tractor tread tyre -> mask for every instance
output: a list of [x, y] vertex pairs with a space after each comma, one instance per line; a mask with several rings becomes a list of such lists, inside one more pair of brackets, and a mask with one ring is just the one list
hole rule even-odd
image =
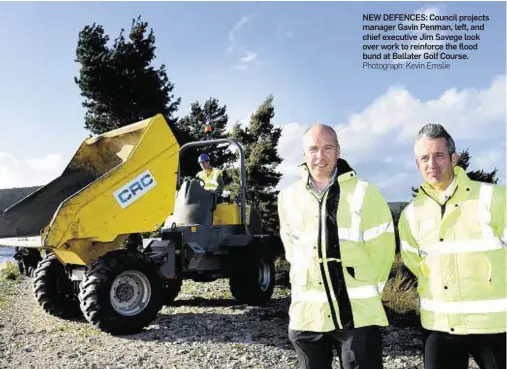
[[[275, 282], [275, 268], [274, 261], [270, 258], [248, 257], [243, 257], [237, 258], [235, 262], [236, 267], [233, 268], [229, 280], [230, 291], [233, 296], [240, 304], [244, 304], [252, 306], [260, 306], [264, 305], [270, 301], [274, 290]], [[259, 267], [262, 260], [269, 277], [269, 282], [267, 287], [264, 291], [259, 284]]]
[[[158, 313], [163, 305], [164, 284], [156, 266], [149, 257], [137, 251], [115, 250], [101, 257], [91, 264], [82, 281], [79, 296], [81, 309], [87, 321], [100, 330], [113, 335], [125, 335], [139, 333], [146, 326], [156, 319]], [[114, 309], [111, 303], [110, 292], [113, 282], [117, 276], [128, 270], [141, 272], [148, 279], [151, 289], [151, 293], [148, 304], [139, 313], [130, 316], [122, 315]]]
[[39, 305], [47, 313], [58, 318], [69, 319], [82, 317], [82, 313], [80, 309], [77, 294], [69, 278], [65, 272], [64, 267], [54, 254], [48, 254], [39, 263], [34, 272], [33, 288], [35, 297]]

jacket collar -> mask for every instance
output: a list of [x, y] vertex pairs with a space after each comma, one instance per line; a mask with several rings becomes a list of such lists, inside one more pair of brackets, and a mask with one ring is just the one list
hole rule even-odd
[[[463, 168], [456, 166], [454, 169], [454, 173], [455, 177], [454, 179], [455, 183], [458, 188], [470, 188], [471, 180]], [[426, 193], [435, 193], [437, 190], [432, 189], [430, 185], [426, 181], [418, 188], [418, 195], [424, 195], [426, 191]]]

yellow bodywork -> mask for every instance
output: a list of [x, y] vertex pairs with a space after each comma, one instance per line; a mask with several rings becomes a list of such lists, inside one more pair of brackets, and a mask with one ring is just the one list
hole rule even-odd
[[[213, 213], [213, 225], [234, 225], [241, 224], [241, 207], [236, 204], [217, 204], [215, 209]], [[248, 204], [246, 207], [246, 224], [250, 224], [250, 212], [251, 208]]]
[[130, 233], [150, 232], [157, 230], [174, 207], [176, 189], [179, 146], [176, 139], [162, 115], [141, 121], [84, 141], [68, 165], [74, 169], [87, 171], [96, 179], [60, 204], [52, 220], [42, 232], [42, 243], [44, 247], [50, 248], [62, 263], [86, 265], [111, 250], [119, 247]]

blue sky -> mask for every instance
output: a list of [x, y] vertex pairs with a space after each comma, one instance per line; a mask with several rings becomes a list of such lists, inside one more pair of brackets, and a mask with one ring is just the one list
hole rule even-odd
[[[506, 104], [505, 85], [506, 63], [506, 14], [504, 2], [383, 2], [261, 3], [250, 2], [112, 3], [56, 3], [0, 3], [1, 60], [0, 67], [0, 188], [44, 184], [60, 174], [87, 133], [83, 127], [84, 111], [79, 89], [73, 80], [80, 68], [74, 61], [78, 33], [84, 26], [95, 22], [104, 26], [107, 33], [113, 40], [122, 27], [128, 30], [133, 19], [139, 15], [153, 28], [157, 39], [157, 65], [164, 63], [175, 86], [174, 93], [183, 99], [178, 116], [186, 115], [192, 101], [203, 101], [212, 96], [227, 105], [231, 124], [238, 120], [245, 122], [268, 94], [274, 94], [276, 115], [274, 124], [285, 128], [279, 148], [285, 162], [279, 167], [285, 176], [279, 186], [284, 187], [297, 177], [296, 166], [301, 159], [301, 134], [310, 124], [323, 123], [337, 127], [344, 159], [349, 160], [360, 176], [378, 185], [389, 202], [410, 200], [410, 187], [419, 184], [421, 180], [415, 168], [412, 150], [413, 137], [421, 126], [429, 121], [444, 124], [455, 138], [459, 150], [469, 148], [472, 155], [472, 168], [498, 169], [501, 182], [505, 184]], [[479, 49], [470, 60], [454, 62], [450, 71], [407, 70], [387, 71], [362, 69], [362, 13], [412, 13], [417, 11], [435, 12], [439, 14], [488, 15], [490, 20], [480, 34]]]

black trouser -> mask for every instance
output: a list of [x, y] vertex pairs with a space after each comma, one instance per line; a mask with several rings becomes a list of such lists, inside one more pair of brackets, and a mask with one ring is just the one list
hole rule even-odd
[[379, 327], [375, 326], [364, 327], [347, 330], [337, 330], [325, 333], [289, 330], [289, 338], [295, 348], [299, 364], [299, 369], [331, 369], [333, 358], [333, 348], [337, 348], [339, 354], [339, 358], [343, 369], [382, 369], [382, 339]]
[[427, 331], [425, 341], [424, 369], [467, 369], [469, 362], [469, 354], [481, 369], [506, 369], [506, 334], [484, 334], [462, 335], [455, 335], [441, 332]]

